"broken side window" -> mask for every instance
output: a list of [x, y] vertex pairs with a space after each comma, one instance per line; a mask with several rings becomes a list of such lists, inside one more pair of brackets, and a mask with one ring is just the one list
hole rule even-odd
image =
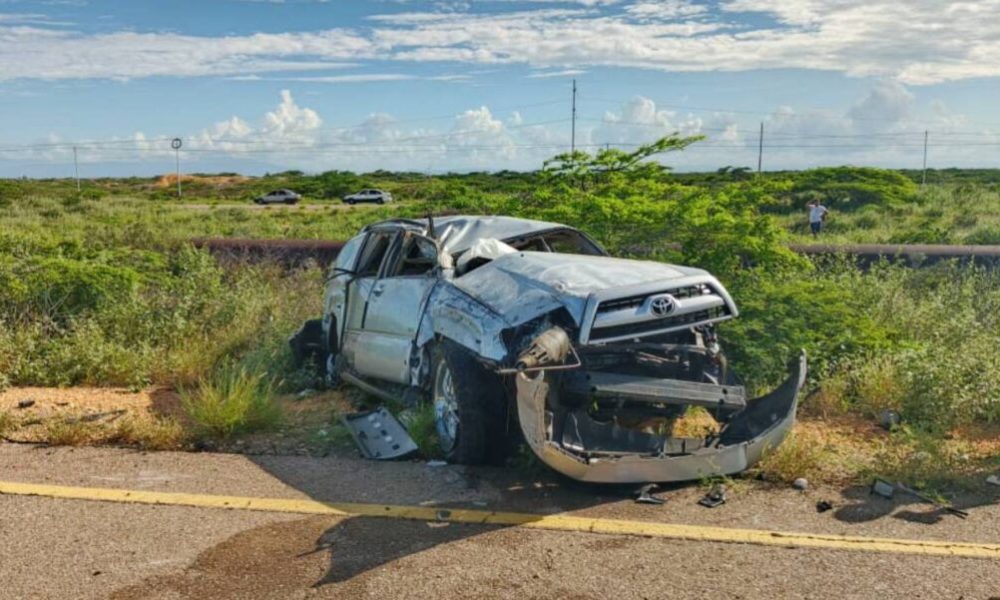
[[379, 232], [374, 232], [370, 234], [360, 257], [356, 272], [357, 276], [362, 277], [369, 277], [378, 275], [379, 268], [386, 253], [391, 244], [395, 232], [389, 231], [383, 231]]

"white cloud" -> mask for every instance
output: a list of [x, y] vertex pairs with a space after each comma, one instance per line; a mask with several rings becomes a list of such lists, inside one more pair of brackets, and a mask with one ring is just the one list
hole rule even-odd
[[628, 150], [630, 146], [652, 142], [666, 135], [677, 133], [684, 135], [695, 135], [701, 133], [703, 124], [701, 118], [690, 115], [680, 117], [673, 111], [658, 109], [654, 100], [641, 96], [636, 96], [623, 104], [619, 112], [606, 112], [603, 123], [594, 130], [590, 136], [594, 144], [608, 144], [621, 146]]
[[289, 90], [282, 90], [281, 95], [282, 100], [280, 104], [274, 111], [268, 112], [265, 116], [265, 132], [269, 134], [275, 134], [282, 137], [298, 137], [316, 130], [322, 125], [322, 121], [318, 114], [312, 109], [299, 107], [295, 102]]
[[662, 0], [658, 1], [642, 1], [626, 7], [626, 12], [634, 17], [641, 19], [669, 20], [703, 14], [707, 12], [707, 6], [695, 4], [687, 0]]
[[[502, 116], [486, 105], [463, 110], [434, 126], [416, 126], [384, 113], [374, 113], [350, 127], [330, 127], [316, 110], [299, 104], [287, 89], [273, 109], [256, 116], [234, 115], [185, 138], [181, 158], [187, 170], [221, 169], [257, 172], [294, 168], [316, 171], [336, 169], [363, 171], [373, 169], [451, 171], [538, 168], [545, 159], [570, 148], [569, 123], [541, 121], [529, 112], [515, 111]], [[812, 110], [780, 105], [765, 118], [764, 168], [790, 168], [849, 163], [896, 167], [920, 165], [924, 129], [931, 125], [931, 157], [936, 166], [979, 165], [996, 160], [1000, 131], [970, 132], [965, 118], [938, 101], [930, 104], [930, 116], [914, 107], [910, 91], [897, 83], [885, 80], [841, 110]], [[756, 166], [758, 125], [728, 112], [697, 116], [664, 108], [651, 98], [636, 96], [598, 120], [581, 119], [577, 124], [576, 146], [592, 152], [606, 144], [627, 150], [675, 132], [685, 135], [704, 134], [709, 138], [680, 153], [665, 155], [663, 161], [679, 169], [715, 169], [723, 165]], [[0, 146], [0, 158], [11, 161], [35, 160], [72, 167], [72, 146], [79, 145], [81, 163], [149, 164], [162, 173], [172, 167], [171, 135], [137, 133], [99, 145], [52, 135], [29, 149]]]
[[852, 106], [847, 115], [854, 121], [865, 121], [872, 124], [872, 129], [888, 128], [907, 119], [911, 114], [914, 102], [914, 95], [902, 85], [893, 81], [880, 81], [864, 99]]
[[274, 81], [308, 82], [315, 83], [355, 83], [412, 80], [418, 78], [412, 75], [395, 73], [368, 73], [366, 74], [354, 74], [327, 76], [308, 76], [274, 77], [268, 78], [265, 80]]
[[[210, 37], [148, 32], [85, 33], [68, 31], [34, 19], [40, 15], [0, 20], [0, 80], [97, 78], [124, 79], [154, 76], [242, 76], [310, 70], [368, 60], [479, 63], [522, 63], [538, 69], [580, 69], [599, 66], [633, 67], [669, 71], [742, 71], [756, 69], [792, 68], [837, 71], [854, 76], [875, 76], [915, 85], [977, 77], [1000, 76], [1000, 45], [995, 24], [1000, 21], [1000, 0], [964, 1], [926, 0], [730, 0], [707, 10], [708, 4], [681, 0], [639, 0], [617, 3], [592, 0], [558, 2], [524, 2], [508, 13], [504, 2], [484, 2], [478, 11], [414, 11], [374, 15], [365, 28]], [[741, 13], [761, 13], [776, 21], [742, 19]]]
[[587, 71], [580, 69], [566, 69], [564, 70], [554, 71], [536, 72], [528, 75], [527, 78], [545, 78], [564, 77], [585, 74]]

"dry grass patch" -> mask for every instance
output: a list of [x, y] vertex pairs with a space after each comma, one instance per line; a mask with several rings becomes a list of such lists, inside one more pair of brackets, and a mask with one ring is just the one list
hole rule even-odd
[[10, 430], [14, 429], [16, 425], [15, 419], [8, 411], [0, 410], [0, 437], [4, 436]]

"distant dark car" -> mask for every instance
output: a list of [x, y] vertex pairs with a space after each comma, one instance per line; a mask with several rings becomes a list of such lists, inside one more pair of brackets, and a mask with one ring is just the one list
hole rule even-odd
[[355, 193], [344, 197], [343, 201], [348, 204], [352, 205], [361, 202], [369, 202], [382, 204], [393, 201], [391, 193], [382, 190], [374, 189], [365, 189]]
[[258, 204], [270, 204], [274, 203], [295, 204], [301, 200], [301, 195], [291, 190], [285, 189], [279, 189], [260, 196], [254, 199], [254, 202]]

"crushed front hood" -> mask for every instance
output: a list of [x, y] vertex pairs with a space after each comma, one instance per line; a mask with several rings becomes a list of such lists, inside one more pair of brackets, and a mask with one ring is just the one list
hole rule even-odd
[[518, 324], [560, 307], [565, 307], [575, 321], [580, 323], [589, 294], [609, 289], [659, 281], [667, 281], [687, 276], [707, 274], [704, 270], [655, 262], [595, 256], [519, 251], [496, 259], [453, 281], [460, 289], [488, 305], [512, 324]]

